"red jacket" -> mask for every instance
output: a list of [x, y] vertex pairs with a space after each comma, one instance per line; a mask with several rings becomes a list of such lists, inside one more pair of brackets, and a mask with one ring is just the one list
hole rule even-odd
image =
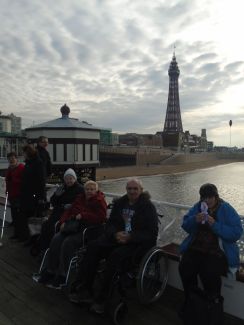
[[5, 179], [6, 183], [6, 192], [8, 192], [8, 197], [10, 200], [16, 198], [20, 196], [20, 191], [22, 175], [25, 166], [21, 163], [15, 167], [13, 168], [9, 167], [7, 170]]
[[98, 191], [96, 195], [87, 200], [84, 193], [81, 194], [77, 196], [70, 209], [65, 211], [62, 215], [60, 219], [61, 224], [67, 221], [68, 220], [76, 217], [79, 213], [82, 217], [81, 221], [82, 221], [93, 224], [100, 224], [105, 222], [106, 220], [106, 216], [107, 204], [105, 200], [104, 195], [102, 192]]

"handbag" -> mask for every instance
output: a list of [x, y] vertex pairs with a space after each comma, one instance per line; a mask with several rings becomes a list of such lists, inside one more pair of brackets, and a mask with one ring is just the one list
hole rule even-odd
[[61, 232], [68, 235], [69, 234], [74, 234], [80, 231], [81, 229], [81, 222], [79, 220], [73, 219], [69, 219], [71, 220], [67, 220], [64, 224], [63, 228], [62, 228]]

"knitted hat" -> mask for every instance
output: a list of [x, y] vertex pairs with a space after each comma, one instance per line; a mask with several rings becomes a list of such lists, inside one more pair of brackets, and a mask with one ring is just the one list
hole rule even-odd
[[76, 181], [77, 179], [77, 177], [75, 171], [71, 168], [70, 168], [66, 170], [64, 174], [64, 178], [69, 175], [69, 176], [73, 176]]

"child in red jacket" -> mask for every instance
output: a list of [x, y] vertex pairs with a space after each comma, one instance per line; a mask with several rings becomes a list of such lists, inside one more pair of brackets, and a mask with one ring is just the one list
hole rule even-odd
[[6, 191], [8, 194], [8, 198], [10, 203], [11, 209], [11, 213], [14, 229], [14, 233], [12, 237], [9, 238], [14, 239], [18, 239], [18, 222], [20, 207], [20, 190], [22, 174], [24, 169], [24, 164], [18, 162], [17, 156], [15, 152], [12, 152], [8, 153], [7, 158], [9, 163], [9, 167], [8, 167], [5, 179], [6, 183]]

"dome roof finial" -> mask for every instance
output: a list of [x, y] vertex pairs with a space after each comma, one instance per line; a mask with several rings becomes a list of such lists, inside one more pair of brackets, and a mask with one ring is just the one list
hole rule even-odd
[[62, 113], [62, 118], [69, 118], [70, 109], [66, 104], [66, 102], [60, 109], [61, 115]]

